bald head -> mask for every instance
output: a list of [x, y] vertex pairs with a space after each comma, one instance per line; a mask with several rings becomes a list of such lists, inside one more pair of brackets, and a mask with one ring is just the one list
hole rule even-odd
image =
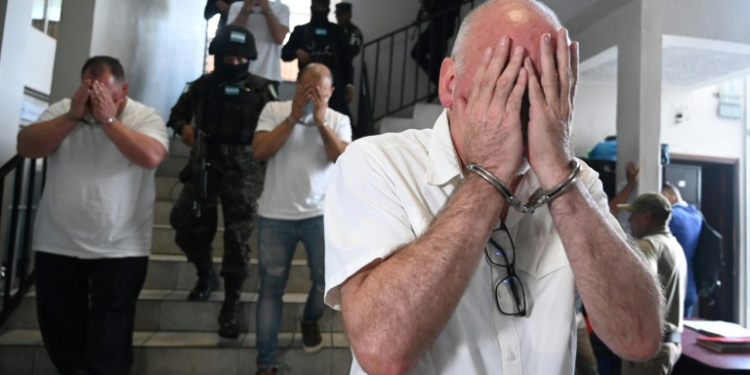
[[471, 51], [483, 51], [486, 47], [495, 46], [502, 36], [506, 35], [512, 40], [514, 45], [522, 45], [530, 52], [530, 56], [538, 67], [539, 61], [538, 44], [539, 36], [546, 32], [553, 34], [562, 27], [557, 15], [543, 3], [533, 0], [488, 0], [470, 12], [463, 21], [457, 35], [451, 55], [457, 66], [457, 70], [461, 72], [471, 58]]
[[320, 81], [328, 81], [329, 85], [333, 83], [333, 77], [331, 72], [328, 67], [322, 64], [316, 63], [311, 63], [304, 67], [300, 72], [298, 76], [298, 82], [313, 81], [319, 82]]

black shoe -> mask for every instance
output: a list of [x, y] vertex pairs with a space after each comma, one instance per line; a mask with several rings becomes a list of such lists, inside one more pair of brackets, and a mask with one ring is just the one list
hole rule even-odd
[[225, 289], [225, 298], [218, 319], [219, 326], [218, 335], [224, 338], [235, 339], [239, 338], [240, 333], [239, 328], [238, 314], [240, 302], [242, 287], [245, 277], [237, 275], [224, 275]]
[[256, 375], [276, 375], [277, 373], [277, 369], [275, 368], [266, 368], [262, 369], [259, 369], [256, 373]]
[[322, 338], [319, 327], [317, 322], [309, 322], [301, 321], [301, 327], [303, 343], [303, 348], [305, 352], [310, 354], [315, 353], [321, 350], [323, 346], [322, 342]]
[[204, 301], [208, 300], [212, 292], [218, 289], [219, 285], [219, 280], [213, 268], [213, 264], [209, 262], [210, 263], [196, 263], [198, 279], [195, 286], [188, 296], [188, 301]]

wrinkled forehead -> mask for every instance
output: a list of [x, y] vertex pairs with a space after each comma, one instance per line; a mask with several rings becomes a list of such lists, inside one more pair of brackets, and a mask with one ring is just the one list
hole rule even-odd
[[552, 47], [556, 48], [556, 33], [560, 26], [551, 16], [540, 10], [514, 7], [507, 7], [498, 9], [492, 9], [492, 13], [487, 13], [476, 20], [470, 31], [470, 36], [462, 57], [464, 69], [463, 74], [471, 78], [481, 62], [483, 53], [487, 47], [497, 47], [502, 36], [508, 36], [511, 41], [511, 48], [519, 45], [524, 47], [527, 55], [531, 58], [537, 72], [541, 72], [540, 45], [541, 36], [546, 33], [551, 34]]

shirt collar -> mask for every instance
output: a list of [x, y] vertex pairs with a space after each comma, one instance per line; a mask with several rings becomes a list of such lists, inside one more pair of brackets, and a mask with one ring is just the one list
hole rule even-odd
[[686, 201], [682, 200], [681, 201], [674, 203], [673, 206], [677, 206], [688, 207], [688, 203]]
[[437, 186], [446, 184], [457, 176], [461, 176], [462, 174], [457, 155], [452, 140], [450, 133], [447, 115], [447, 110], [444, 110], [436, 121], [432, 131], [428, 148], [428, 161], [427, 180], [428, 184]]

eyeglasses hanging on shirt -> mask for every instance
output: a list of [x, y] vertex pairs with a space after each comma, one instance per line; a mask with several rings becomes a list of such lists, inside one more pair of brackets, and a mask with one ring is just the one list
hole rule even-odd
[[489, 262], [493, 265], [499, 268], [503, 268], [507, 270], [507, 276], [499, 281], [494, 288], [494, 296], [497, 308], [502, 314], [510, 316], [527, 316], [525, 290], [523, 284], [517, 274], [515, 268], [515, 245], [504, 223], [492, 232], [485, 248], [485, 254]]

